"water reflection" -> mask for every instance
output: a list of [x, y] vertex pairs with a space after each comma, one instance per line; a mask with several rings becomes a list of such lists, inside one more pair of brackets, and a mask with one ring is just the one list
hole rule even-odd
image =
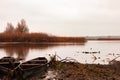
[[120, 56], [120, 52], [119, 49], [120, 43], [106, 42], [100, 42], [91, 41], [87, 42], [84, 46], [84, 44], [77, 44], [61, 43], [49, 43], [45, 44], [47, 43], [41, 44], [19, 44], [5, 45], [1, 45], [0, 43], [0, 58], [5, 56], [9, 56], [14, 57], [18, 59], [24, 61], [22, 62], [38, 57], [46, 57], [49, 61], [49, 54], [52, 55], [57, 54], [60, 58], [61, 59], [65, 59], [66, 57], [70, 57], [77, 60], [78, 62], [86, 64], [109, 64], [110, 61], [117, 57], [119, 57], [115, 60], [120, 60], [120, 57], [117, 56]]
[[25, 45], [21, 46], [16, 46], [8, 47], [4, 48], [4, 52], [5, 51], [7, 56], [11, 56], [11, 57], [15, 55], [17, 55], [16, 59], [17, 57], [17, 59], [22, 60], [24, 61], [29, 52], [29, 48], [24, 46]]
[[40, 51], [49, 49], [54, 47], [61, 46], [68, 46], [73, 45], [71, 46], [76, 45], [85, 45], [83, 44], [78, 44], [64, 43], [56, 43], [50, 44], [46, 43], [48, 44], [14, 44], [10, 45], [12, 44], [8, 45], [0, 45], [0, 50], [4, 50], [6, 55], [12, 57], [16, 56], [17, 59], [23, 61], [25, 61], [29, 53], [33, 54], [29, 51], [32, 50], [40, 50]]

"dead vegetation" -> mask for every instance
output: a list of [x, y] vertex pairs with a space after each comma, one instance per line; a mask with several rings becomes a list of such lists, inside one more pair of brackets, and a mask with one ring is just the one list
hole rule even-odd
[[13, 23], [7, 23], [7, 24], [6, 28], [4, 32], [0, 33], [0, 42], [28, 42], [26, 43], [31, 42], [39, 43], [44, 42], [78, 42], [76, 43], [82, 42], [86, 42], [86, 39], [83, 37], [61, 37], [55, 36], [48, 34], [40, 32], [41, 33], [31, 33], [30, 34], [29, 29], [27, 25], [25, 20], [23, 18], [16, 26], [15, 28], [12, 24]]
[[50, 63], [50, 67], [56, 71], [57, 72], [58, 72], [59, 77], [55, 77], [58, 79], [63, 80], [120, 80], [120, 62], [118, 61], [117, 61], [112, 64], [105, 65], [95, 64], [84, 64], [73, 62], [71, 62], [71, 59], [67, 59], [67, 58], [63, 60], [59, 61], [58, 61], [56, 56], [57, 55], [53, 56], [52, 55]]
[[71, 42], [82, 43], [86, 42], [86, 39], [82, 37], [60, 37], [54, 36], [44, 33], [22, 33], [16, 32], [18, 33], [0, 33], [0, 42], [32, 42], [36, 43], [49, 42], [67, 42], [67, 43]]

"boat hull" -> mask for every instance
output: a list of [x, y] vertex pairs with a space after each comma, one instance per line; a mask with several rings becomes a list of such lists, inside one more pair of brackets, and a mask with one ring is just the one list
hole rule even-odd
[[27, 80], [27, 79], [37, 75], [41, 75], [42, 76], [47, 70], [49, 66], [48, 62], [47, 64], [47, 59], [45, 58], [43, 59], [37, 58], [32, 60], [31, 60], [21, 64], [14, 72], [15, 72], [15, 74], [19, 75], [21, 79], [22, 78], [24, 80], [24, 79]]

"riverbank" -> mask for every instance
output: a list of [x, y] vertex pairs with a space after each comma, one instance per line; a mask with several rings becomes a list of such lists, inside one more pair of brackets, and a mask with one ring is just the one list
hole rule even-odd
[[51, 68], [57, 72], [56, 78], [55, 76], [54, 79], [59, 80], [120, 80], [120, 62], [116, 61], [115, 61], [111, 64], [106, 65], [94, 64], [84, 64], [72, 62], [67, 62], [53, 61], [51, 64]]
[[[30, 76], [25, 80], [120, 80], [120, 62], [118, 61], [114, 61], [107, 65], [93, 64], [82, 64], [77, 62], [73, 62], [69, 60], [66, 59], [59, 61], [56, 60], [55, 57], [52, 57], [51, 60], [48, 65], [49, 65], [47, 69], [47, 72], [46, 70], [41, 72], [41, 71], [36, 74], [32, 76]], [[9, 80], [7, 79], [11, 80], [9, 76], [1, 76], [0, 74], [1, 80]], [[20, 78], [19, 80], [21, 80]]]

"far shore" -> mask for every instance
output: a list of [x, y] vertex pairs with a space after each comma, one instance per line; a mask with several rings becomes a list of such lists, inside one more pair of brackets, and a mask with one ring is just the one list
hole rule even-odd
[[88, 40], [96, 40], [103, 41], [101, 40], [113, 41], [119, 41], [120, 39], [120, 37], [118, 36], [96, 36], [92, 37], [85, 37], [87, 41]]
[[58, 44], [63, 45], [84, 45], [84, 43], [80, 43], [70, 42], [36, 42], [38, 43], [34, 42], [0, 42], [0, 45], [21, 45], [19, 44], [23, 45], [21, 44], [26, 45], [53, 45], [51, 44], [55, 45], [54, 44], [60, 45]]
[[44, 33], [0, 33], [0, 43], [3, 43], [1, 42], [6, 43], [12, 43], [16, 44], [21, 43], [35, 43], [33, 44], [38, 43], [58, 43], [56, 42], [61, 43], [85, 43], [87, 40], [83, 37], [65, 37], [55, 36]]
[[98, 39], [86, 39], [88, 40], [92, 40], [105, 41], [120, 41], [120, 38], [100, 38]]

